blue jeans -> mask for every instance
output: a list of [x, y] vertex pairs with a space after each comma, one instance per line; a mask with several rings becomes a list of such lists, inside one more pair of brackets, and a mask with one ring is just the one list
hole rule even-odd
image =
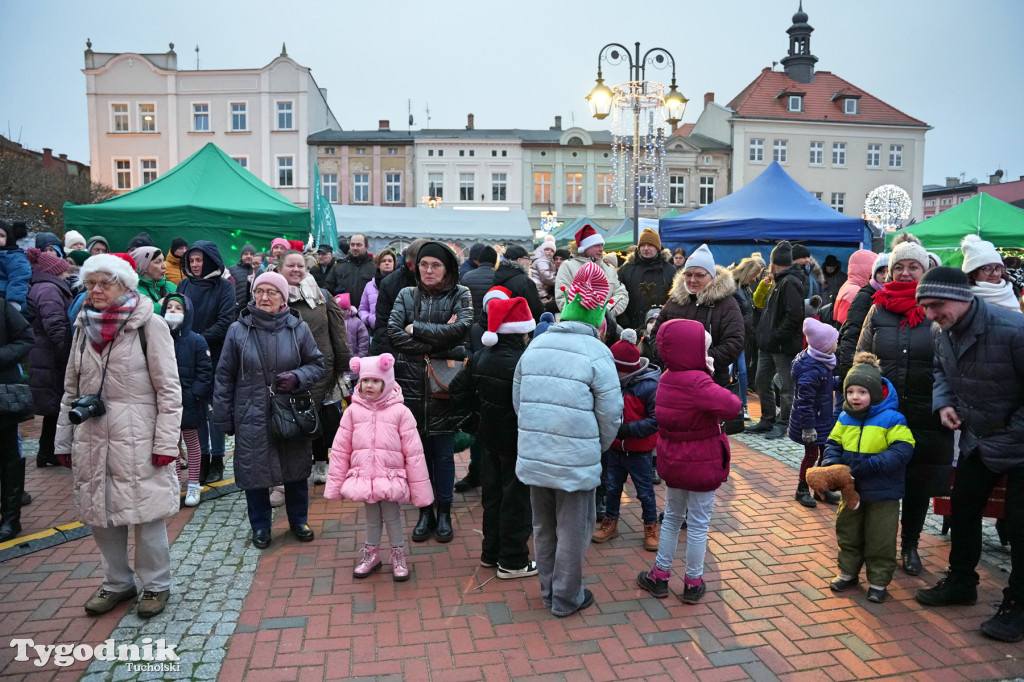
[[[285, 504], [288, 519], [291, 526], [295, 526], [307, 523], [308, 519], [309, 500], [308, 483], [306, 479], [284, 484]], [[248, 516], [253, 530], [270, 530], [272, 523], [272, 508], [270, 504], [270, 490], [266, 488], [245, 490], [247, 505]]]
[[204, 455], [208, 454], [214, 457], [219, 457], [223, 458], [225, 455], [225, 435], [215, 425], [210, 419], [205, 419], [200, 421], [199, 429], [198, 430], [201, 448]]
[[681, 489], [666, 487], [666, 507], [662, 524], [655, 564], [660, 570], [670, 571], [676, 552], [679, 534], [683, 521], [687, 519], [686, 578], [698, 579], [703, 573], [710, 517], [713, 509], [716, 491], [696, 492]]
[[619, 519], [620, 500], [627, 475], [631, 477], [642, 509], [642, 520], [645, 525], [657, 524], [657, 507], [653, 483], [652, 456], [651, 452], [627, 454], [610, 448], [605, 454], [607, 463], [604, 482], [606, 494], [605, 501], [605, 515], [613, 519]]
[[429, 436], [423, 439], [423, 448], [428, 470], [429, 477], [432, 484], [435, 501], [451, 503], [453, 499], [455, 475], [454, 450], [454, 434], [449, 434]]
[[745, 354], [745, 349], [732, 366], [730, 374], [738, 379], [739, 383], [741, 403], [744, 409], [747, 409], [748, 382], [747, 366]]

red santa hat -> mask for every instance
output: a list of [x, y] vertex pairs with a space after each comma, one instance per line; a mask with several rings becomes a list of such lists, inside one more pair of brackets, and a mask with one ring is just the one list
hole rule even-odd
[[575, 240], [577, 244], [577, 251], [581, 254], [589, 248], [596, 245], [603, 245], [605, 242], [604, 238], [597, 232], [593, 226], [588, 223], [583, 225], [575, 234]]
[[512, 296], [511, 291], [505, 287], [501, 286], [495, 286], [488, 290], [483, 299], [482, 306], [484, 312], [488, 312], [488, 304], [493, 300], [509, 300]]
[[520, 296], [506, 300], [495, 300], [488, 310], [488, 329], [482, 336], [482, 343], [487, 346], [494, 346], [498, 341], [498, 334], [526, 334], [531, 332], [535, 329], [536, 325], [526, 300]]

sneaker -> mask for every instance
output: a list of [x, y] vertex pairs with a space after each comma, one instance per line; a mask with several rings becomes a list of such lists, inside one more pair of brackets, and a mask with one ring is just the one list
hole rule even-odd
[[668, 595], [668, 580], [656, 578], [651, 575], [651, 571], [643, 571], [638, 574], [637, 583], [640, 588], [648, 592], [655, 597], [660, 598], [666, 598]]
[[829, 584], [830, 589], [834, 592], [843, 592], [859, 584], [859, 578], [855, 576], [850, 579], [845, 579], [841, 577], [838, 577]]
[[353, 574], [355, 578], [365, 578], [381, 568], [381, 563], [378, 547], [370, 545], [365, 545], [361, 553], [359, 562], [354, 569]]
[[192, 507], [198, 506], [200, 502], [201, 490], [200, 485], [196, 482], [189, 482], [186, 496], [184, 502], [185, 506]]
[[92, 597], [85, 603], [84, 608], [87, 614], [95, 616], [104, 614], [109, 612], [119, 603], [133, 599], [138, 595], [137, 589], [134, 585], [127, 590], [120, 592], [113, 592], [102, 588]]
[[774, 425], [773, 423], [762, 420], [755, 425], [745, 428], [744, 433], [749, 434], [763, 434], [771, 431]]
[[599, 544], [605, 543], [619, 536], [619, 532], [617, 527], [618, 523], [618, 519], [614, 519], [604, 516], [598, 529], [592, 536], [592, 542]]
[[285, 504], [285, 499], [284, 486], [275, 486], [271, 488], [270, 497], [270, 503], [271, 507], [279, 507]]
[[887, 597], [887, 589], [883, 587], [884, 588], [869, 587], [867, 595], [867, 600], [874, 603], [881, 603], [885, 601]]
[[564, 614], [553, 614], [559, 617], [567, 617], [575, 613], [586, 609], [593, 605], [595, 602], [592, 592], [588, 589], [584, 588], [584, 597], [583, 602], [579, 605], [575, 611]]
[[1018, 601], [1005, 596], [995, 616], [981, 624], [981, 631], [990, 637], [1007, 642], [1017, 642], [1024, 639], [1024, 605]]
[[327, 480], [327, 474], [328, 464], [325, 460], [324, 462], [314, 462], [313, 467], [312, 476], [314, 484], [324, 484]]
[[156, 591], [145, 590], [139, 602], [137, 614], [140, 618], [151, 618], [163, 612], [170, 595], [170, 590]]
[[495, 568], [499, 565], [497, 561], [492, 561], [488, 559], [482, 557], [480, 560], [480, 566], [487, 568]]
[[644, 549], [648, 551], [657, 551], [659, 543], [659, 526], [656, 524], [644, 524]]
[[946, 577], [942, 579], [932, 588], [922, 588], [916, 591], [915, 598], [919, 603], [927, 606], [972, 605], [977, 602], [977, 586], [966, 579], [947, 573]]
[[764, 438], [771, 440], [781, 439], [787, 435], [787, 429], [785, 425], [779, 424], [775, 424], [769, 432], [764, 434]]
[[396, 582], [403, 582], [409, 579], [409, 570], [407, 566], [404, 546], [391, 547], [391, 561], [393, 573], [393, 580]]
[[704, 595], [706, 591], [706, 584], [701, 577], [699, 585], [693, 586], [688, 583], [684, 584], [684, 591], [681, 597], [682, 602], [685, 604], [696, 604]]
[[507, 569], [499, 565], [495, 576], [500, 579], [516, 579], [530, 577], [534, 576], [538, 574], [538, 567], [536, 561], [529, 561], [525, 567], [518, 569]]

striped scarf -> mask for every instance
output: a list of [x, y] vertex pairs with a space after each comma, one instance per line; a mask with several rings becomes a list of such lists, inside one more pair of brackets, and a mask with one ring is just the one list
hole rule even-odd
[[100, 354], [121, 330], [131, 314], [136, 308], [139, 302], [139, 295], [133, 291], [128, 292], [116, 299], [103, 311], [97, 311], [88, 304], [84, 307], [84, 331], [94, 350]]

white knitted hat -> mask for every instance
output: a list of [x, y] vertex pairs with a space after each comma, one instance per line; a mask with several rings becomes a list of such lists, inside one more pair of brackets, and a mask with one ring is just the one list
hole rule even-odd
[[890, 266], [894, 265], [902, 260], [916, 260], [925, 272], [932, 266], [927, 252], [922, 245], [920, 239], [910, 233], [904, 232], [896, 237], [893, 241], [889, 259]]
[[712, 277], [716, 277], [716, 264], [713, 256], [709, 248], [706, 244], [701, 244], [687, 259], [685, 263], [684, 270], [694, 267], [699, 267], [704, 269]]
[[992, 243], [981, 239], [977, 234], [967, 234], [960, 245], [965, 258], [962, 267], [963, 272], [969, 273], [985, 265], [996, 264], [1002, 264], [1002, 259]]

